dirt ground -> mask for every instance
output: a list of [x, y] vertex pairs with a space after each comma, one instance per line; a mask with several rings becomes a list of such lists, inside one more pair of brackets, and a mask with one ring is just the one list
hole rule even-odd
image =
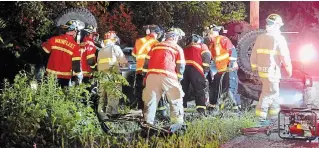
[[[261, 133], [253, 135], [245, 136], [243, 135], [236, 138], [228, 142], [221, 146], [221, 148], [292, 148], [299, 147], [297, 148], [315, 147], [319, 147], [319, 140], [317, 139], [311, 142], [311, 143], [306, 141], [296, 140], [284, 140], [280, 138], [279, 137], [277, 132], [274, 132], [269, 136]], [[308, 92], [308, 101], [309, 103], [313, 103], [319, 107], [319, 82], [314, 82], [313, 86]]]

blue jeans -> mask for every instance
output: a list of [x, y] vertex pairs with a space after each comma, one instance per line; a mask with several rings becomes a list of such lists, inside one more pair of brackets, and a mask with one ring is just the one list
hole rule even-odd
[[235, 100], [236, 100], [236, 105], [240, 105], [241, 103], [240, 95], [238, 93], [238, 78], [237, 71], [231, 71], [233, 72], [229, 72], [229, 78], [230, 76], [229, 84], [230, 82], [229, 88], [233, 95]]

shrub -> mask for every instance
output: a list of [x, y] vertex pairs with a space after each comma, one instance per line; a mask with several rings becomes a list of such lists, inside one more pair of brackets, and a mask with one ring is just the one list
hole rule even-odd
[[[63, 90], [56, 83], [54, 76], [51, 76], [37, 83], [37, 88], [34, 87], [34, 81], [30, 80], [25, 72], [22, 72], [16, 76], [13, 84], [11, 85], [6, 81], [0, 98], [1, 106], [0, 121], [1, 119], [0, 127], [2, 132], [1, 139], [1, 145], [7, 147], [29, 147], [36, 143], [42, 147], [57, 146], [68, 147], [72, 145], [77, 145], [88, 146], [93, 144], [96, 136], [101, 136], [103, 133], [100, 128], [99, 123], [92, 108], [88, 105], [84, 105], [81, 101], [83, 97], [88, 98], [90, 97], [85, 85], [82, 85]], [[32, 87], [29, 86], [32, 82]]]

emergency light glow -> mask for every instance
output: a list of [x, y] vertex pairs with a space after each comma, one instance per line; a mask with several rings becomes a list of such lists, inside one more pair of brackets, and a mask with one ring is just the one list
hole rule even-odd
[[299, 57], [302, 62], [307, 63], [308, 63], [316, 58], [317, 54], [316, 50], [312, 44], [307, 44], [303, 46], [302, 46], [299, 51]]

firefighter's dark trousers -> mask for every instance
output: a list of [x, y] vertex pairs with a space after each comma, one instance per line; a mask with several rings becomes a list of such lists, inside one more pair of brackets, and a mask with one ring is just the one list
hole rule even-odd
[[[143, 89], [144, 89], [143, 82], [143, 78], [144, 78], [143, 74], [136, 74], [135, 81], [134, 92], [136, 100], [134, 101], [136, 101], [133, 106], [135, 106], [137, 102], [137, 105], [138, 109], [143, 109], [144, 107], [144, 103], [142, 99]], [[164, 99], [160, 99], [160, 100], [158, 104], [158, 110], [164, 110], [166, 109], [165, 104], [163, 100]]]
[[[204, 76], [194, 67], [189, 65], [188, 64], [185, 68], [185, 70], [183, 76], [182, 84], [182, 88], [185, 94], [184, 98], [183, 99], [183, 104], [184, 108], [187, 108], [187, 101], [190, 100], [189, 98], [191, 94], [191, 92], [194, 92], [196, 107], [197, 108], [201, 108], [206, 109], [206, 104], [205, 91], [207, 88], [206, 84], [206, 80]], [[193, 91], [190, 90], [190, 84], [192, 87]]]
[[219, 98], [223, 94], [228, 92], [229, 88], [229, 73], [227, 72], [219, 72], [214, 75], [214, 78], [211, 84], [211, 88], [210, 91], [212, 91], [209, 100], [211, 105], [216, 105]]
[[241, 104], [240, 95], [238, 93], [238, 78], [237, 71], [231, 71], [230, 73], [229, 71], [230, 81], [229, 79], [230, 83], [230, 88], [229, 86], [230, 91], [233, 95], [234, 98], [236, 102], [236, 105], [240, 105]]
[[82, 83], [86, 84], [90, 84], [90, 80], [93, 78], [89, 77], [83, 77], [82, 82]]
[[63, 88], [70, 86], [69, 85], [70, 79], [58, 78], [57, 77], [57, 81], [60, 87], [61, 86]]

